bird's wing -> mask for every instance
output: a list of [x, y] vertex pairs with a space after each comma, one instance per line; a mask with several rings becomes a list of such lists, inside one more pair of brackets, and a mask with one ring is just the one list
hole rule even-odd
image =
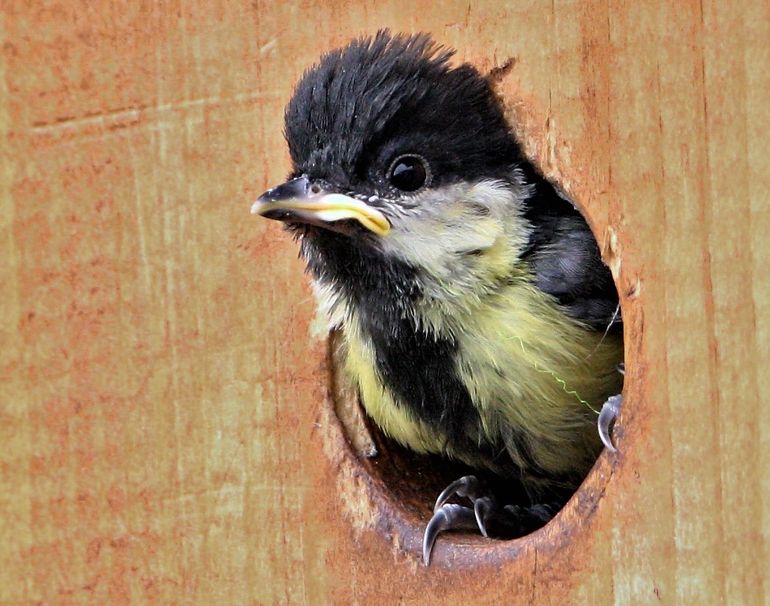
[[525, 215], [533, 227], [528, 247], [523, 256], [529, 263], [533, 273], [536, 286], [554, 297], [570, 316], [598, 330], [618, 329], [622, 323], [617, 294], [609, 269], [602, 261], [599, 248], [593, 235], [585, 220], [569, 199], [543, 178], [536, 175], [534, 195], [527, 200]]

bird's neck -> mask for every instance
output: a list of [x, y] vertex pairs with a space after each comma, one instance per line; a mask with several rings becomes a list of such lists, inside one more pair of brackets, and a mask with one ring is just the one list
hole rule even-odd
[[311, 231], [304, 236], [301, 243], [301, 253], [313, 278], [314, 287], [320, 303], [329, 316], [333, 327], [339, 327], [344, 317], [352, 314], [379, 316], [386, 325], [404, 314], [404, 308], [421, 296], [417, 271], [404, 262], [384, 255], [372, 246], [341, 234], [322, 231]]

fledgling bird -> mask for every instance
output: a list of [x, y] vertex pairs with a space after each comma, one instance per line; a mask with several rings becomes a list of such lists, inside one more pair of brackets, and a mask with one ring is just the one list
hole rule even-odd
[[[341, 329], [346, 346], [345, 365], [368, 415], [387, 435], [416, 452], [440, 454], [521, 484], [531, 501], [523, 507], [499, 501], [473, 475], [458, 479], [440, 495], [425, 533], [422, 555], [427, 565], [436, 536], [445, 529], [478, 527], [485, 536], [490, 525], [520, 534], [544, 524], [584, 478], [601, 449], [595, 409], [621, 389], [622, 341], [617, 293], [588, 225], [572, 203], [528, 161], [505, 119], [503, 109], [488, 80], [469, 64], [451, 65], [452, 52], [434, 43], [428, 35], [394, 35], [384, 30], [323, 56], [301, 79], [285, 111], [285, 132], [293, 167], [289, 180], [261, 195], [251, 212], [283, 222], [299, 241], [317, 296], [333, 327]], [[617, 412], [617, 396], [602, 416], [604, 440], [610, 445], [606, 425]], [[452, 496], [469, 497], [472, 507], [447, 502]]]

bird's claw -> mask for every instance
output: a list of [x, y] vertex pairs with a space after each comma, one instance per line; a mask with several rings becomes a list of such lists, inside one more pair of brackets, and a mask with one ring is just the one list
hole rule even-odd
[[458, 529], [475, 529], [477, 524], [474, 509], [461, 505], [449, 503], [445, 503], [438, 508], [434, 513], [425, 530], [423, 541], [423, 561], [426, 566], [429, 565], [431, 552], [434, 544], [439, 534], [447, 530]]
[[[622, 393], [609, 397], [603, 405], [598, 418], [597, 424], [599, 436], [605, 447], [612, 452], [618, 451], [612, 442], [610, 435], [611, 428], [620, 411], [623, 400]], [[625, 367], [623, 362], [617, 365], [617, 370], [620, 374], [625, 375]]]
[[619, 413], [622, 402], [622, 395], [618, 394], [607, 399], [602, 408], [599, 415], [597, 425], [600, 438], [605, 447], [612, 452], [618, 451], [613, 444], [610, 435], [610, 431], [611, 427]]
[[438, 511], [448, 500], [455, 496], [466, 497], [473, 501], [475, 501], [479, 492], [480, 484], [477, 478], [471, 474], [460, 478], [449, 484], [439, 495], [434, 506], [434, 513]]
[[[544, 505], [538, 504], [530, 506], [510, 505], [503, 506], [492, 496], [482, 496], [482, 484], [475, 476], [469, 475], [452, 482], [439, 496], [434, 507], [434, 512], [426, 528], [423, 539], [423, 562], [428, 566], [432, 549], [439, 534], [448, 530], [477, 530], [488, 539], [490, 527], [497, 536], [519, 536], [540, 527], [549, 521], [561, 504]], [[456, 496], [466, 498], [472, 503], [472, 507], [446, 502]]]
[[[449, 530], [459, 529], [474, 530], [478, 527], [486, 537], [486, 527], [479, 520], [480, 511], [477, 511], [475, 505], [480, 485], [478, 480], [475, 476], [469, 475], [460, 478], [452, 482], [439, 494], [433, 509], [433, 515], [426, 528], [423, 539], [423, 560], [426, 566], [429, 564], [431, 551], [437, 537], [440, 533]], [[465, 497], [474, 502], [474, 508], [447, 503], [454, 496]]]
[[496, 505], [492, 498], [488, 497], [482, 497], [474, 500], [474, 513], [477, 526], [482, 535], [487, 539], [489, 535], [486, 526], [486, 522], [492, 514], [496, 506]]

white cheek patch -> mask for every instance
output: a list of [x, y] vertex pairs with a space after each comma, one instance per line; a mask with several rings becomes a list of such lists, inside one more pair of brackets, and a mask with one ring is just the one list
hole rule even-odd
[[473, 279], [468, 275], [476, 264], [463, 258], [470, 254], [482, 254], [504, 239], [507, 245], [516, 250], [524, 246], [527, 230], [520, 211], [520, 201], [516, 189], [498, 181], [483, 181], [475, 184], [457, 184], [442, 188], [426, 191], [415, 199], [416, 207], [391, 218], [392, 227], [390, 233], [382, 239], [383, 250], [404, 260], [442, 281]]
[[415, 206], [391, 217], [391, 231], [379, 241], [384, 253], [399, 257], [417, 269], [423, 296], [414, 309], [416, 322], [425, 330], [439, 334], [461, 330], [460, 326], [497, 287], [498, 282], [516, 274], [516, 264], [526, 244], [530, 227], [522, 215], [522, 202], [527, 192], [518, 186], [496, 181], [484, 181], [474, 184], [460, 184], [427, 191], [414, 199]]

